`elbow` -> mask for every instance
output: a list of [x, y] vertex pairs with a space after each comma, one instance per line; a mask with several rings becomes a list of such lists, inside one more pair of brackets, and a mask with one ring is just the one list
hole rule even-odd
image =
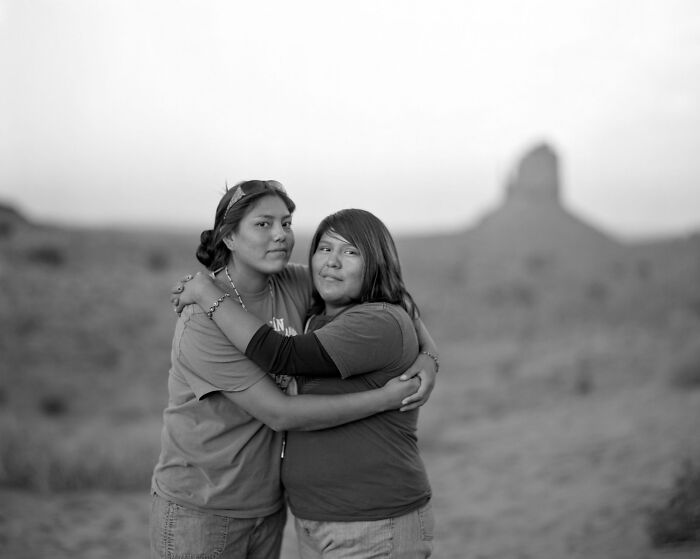
[[276, 413], [271, 415], [265, 420], [265, 424], [275, 432], [281, 432], [298, 428], [293, 420], [289, 417], [278, 413]]
[[296, 431], [313, 429], [315, 421], [310, 417], [308, 412], [301, 407], [301, 403], [293, 398], [282, 394], [275, 404], [267, 406], [261, 413], [258, 418], [272, 430], [277, 432], [293, 430]]
[[313, 427], [306, 421], [302, 419], [288, 416], [282, 416], [280, 415], [270, 419], [265, 422], [272, 430], [277, 432], [290, 431], [305, 431], [312, 430]]
[[282, 432], [286, 431], [290, 429], [286, 422], [282, 421], [272, 421], [267, 423], [268, 427], [270, 427], [273, 431], [278, 432]]

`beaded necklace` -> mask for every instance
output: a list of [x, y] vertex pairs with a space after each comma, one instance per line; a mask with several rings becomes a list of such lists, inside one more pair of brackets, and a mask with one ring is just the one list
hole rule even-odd
[[[239, 303], [245, 312], [249, 312], [241, 297], [229, 273], [227, 265], [225, 268], [225, 274], [231, 285]], [[276, 299], [275, 299], [271, 280], [268, 280], [268, 284], [270, 296], [272, 301], [272, 318], [274, 319], [276, 312]]]

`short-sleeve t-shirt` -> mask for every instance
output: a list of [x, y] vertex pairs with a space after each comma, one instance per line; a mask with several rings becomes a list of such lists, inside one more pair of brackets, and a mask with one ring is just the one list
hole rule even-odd
[[[161, 496], [187, 507], [232, 517], [249, 518], [273, 514], [283, 505], [280, 483], [280, 460], [282, 434], [274, 431], [223, 396], [224, 391], [243, 391], [259, 381], [267, 374], [237, 350], [202, 309], [193, 304], [184, 309], [176, 325], [171, 354], [171, 366], [168, 383], [169, 401], [163, 415], [164, 423], [161, 438], [161, 455], [153, 473], [152, 488]], [[292, 336], [302, 331], [304, 317], [310, 303], [311, 285], [306, 267], [290, 263], [285, 270], [271, 279], [271, 288], [254, 294], [241, 293], [249, 311], [270, 324], [276, 331]], [[278, 385], [285, 386], [285, 378], [277, 378]]]
[[[407, 412], [389, 411], [333, 428], [307, 432], [288, 432], [282, 471], [282, 478], [292, 512], [299, 518], [322, 521], [378, 520], [402, 515], [418, 508], [429, 500], [431, 492], [426, 472], [418, 451], [416, 434], [418, 410]], [[324, 325], [312, 319], [310, 326], [344, 378], [315, 377], [298, 378], [299, 392], [307, 394], [340, 394], [357, 392], [381, 387], [390, 379], [404, 372], [417, 359], [418, 342], [413, 322], [400, 306], [382, 303], [366, 303], [352, 307]]]

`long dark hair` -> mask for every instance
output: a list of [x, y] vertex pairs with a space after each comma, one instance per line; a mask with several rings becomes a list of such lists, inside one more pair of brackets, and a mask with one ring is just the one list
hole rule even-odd
[[[392, 236], [382, 221], [371, 213], [360, 209], [344, 209], [328, 216], [320, 222], [311, 241], [309, 256], [309, 269], [312, 270], [312, 258], [318, 247], [321, 237], [329, 231], [336, 233], [358, 248], [363, 259], [363, 278], [359, 303], [368, 302], [384, 302], [401, 305], [413, 319], [419, 316], [418, 307], [404, 285], [398, 253]], [[317, 314], [323, 311], [325, 304], [315, 287], [312, 292], [312, 303], [311, 314]]]
[[281, 183], [271, 180], [250, 180], [237, 183], [234, 187], [228, 189], [221, 199], [217, 207], [213, 229], [204, 230], [200, 236], [200, 243], [196, 253], [197, 259], [212, 272], [226, 265], [230, 256], [230, 251], [223, 241], [231, 232], [238, 232], [241, 221], [257, 201], [266, 196], [272, 195], [280, 198], [285, 204], [291, 215], [295, 209], [295, 203], [290, 199]]

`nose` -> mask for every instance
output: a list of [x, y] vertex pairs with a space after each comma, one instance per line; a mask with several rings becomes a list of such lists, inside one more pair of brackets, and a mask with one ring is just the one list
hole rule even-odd
[[325, 266], [332, 268], [338, 268], [340, 265], [340, 261], [337, 254], [333, 251], [331, 251], [328, 255], [325, 264]]
[[287, 236], [287, 233], [282, 225], [279, 224], [274, 227], [272, 231], [273, 239], [276, 242], [281, 242], [285, 240]]

